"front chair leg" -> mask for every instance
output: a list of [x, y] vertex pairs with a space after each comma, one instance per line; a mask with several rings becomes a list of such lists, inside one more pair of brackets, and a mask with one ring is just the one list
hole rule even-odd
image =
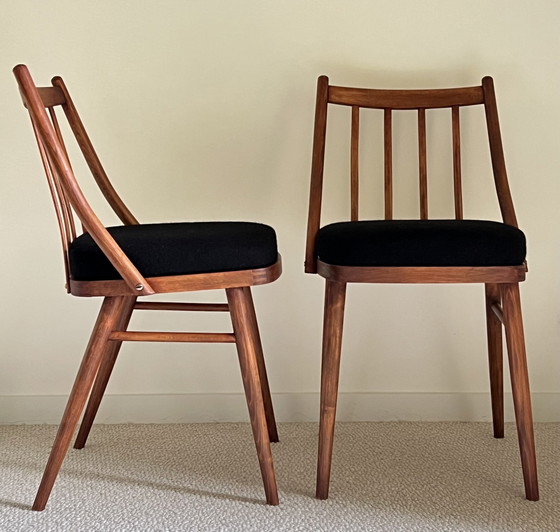
[[68, 400], [37, 494], [32, 509], [38, 511], [44, 509], [61, 466], [88, 396], [103, 356], [106, 351], [109, 336], [117, 324], [126, 298], [122, 297], [106, 297], [103, 302], [99, 314]]
[[320, 419], [316, 495], [317, 499], [327, 499], [329, 490], [337, 400], [343, 324], [346, 288], [346, 284], [326, 280], [324, 316], [321, 379]]
[[259, 373], [258, 354], [258, 337], [255, 333], [252, 318], [254, 311], [251, 298], [249, 297], [245, 288], [231, 288], [226, 291], [235, 336], [244, 388], [259, 462], [266, 496], [267, 504], [275, 505], [279, 503], [275, 474], [273, 464], [268, 427]]
[[[110, 341], [107, 345], [107, 351], [103, 358], [92, 389], [81, 423], [74, 445], [74, 449], [82, 449], [85, 445], [102, 399], [121, 347], [123, 341]], [[137, 297], [128, 297], [115, 330], [121, 331], [127, 329], [134, 307]]]
[[517, 283], [503, 285], [502, 289], [504, 320], [514, 406], [526, 495], [527, 500], [537, 501], [539, 497], [536, 459], [531, 402], [525, 347], [519, 290]]
[[500, 320], [493, 310], [493, 305], [501, 305], [501, 300], [500, 287], [496, 284], [485, 284], [485, 291], [486, 315], [487, 331], [488, 353], [493, 427], [494, 438], [504, 438], [504, 413], [503, 390], [503, 356], [502, 333], [502, 324]]

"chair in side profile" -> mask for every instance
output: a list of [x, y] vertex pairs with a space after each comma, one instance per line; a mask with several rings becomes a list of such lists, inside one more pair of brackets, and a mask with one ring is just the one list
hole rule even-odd
[[[276, 506], [278, 498], [270, 441], [278, 441], [276, 426], [250, 287], [272, 282], [282, 274], [274, 229], [263, 224], [243, 222], [196, 222], [153, 224], [140, 224], [114, 190], [98, 158], [62, 79], [58, 77], [52, 78], [52, 86], [37, 88], [24, 64], [13, 68], [24, 103], [29, 112], [56, 212], [61, 235], [68, 293], [78, 296], [103, 296], [101, 308], [71, 393], [33, 506], [34, 511], [44, 509], [84, 407], [85, 411], [74, 447], [83, 449], [123, 341], [172, 342], [223, 342], [236, 344], [242, 376], [267, 502]], [[233, 332], [210, 333], [134, 331], [126, 330], [133, 310], [210, 311], [228, 311], [231, 316]], [[122, 222], [121, 226], [106, 228], [97, 217], [84, 195], [73, 173], [55, 110], [61, 107], [93, 176], [106, 199]], [[225, 289], [227, 302], [214, 304], [150, 301], [137, 301], [140, 296], [216, 289]], [[84, 234], [77, 235], [80, 221]]]
[[[518, 282], [525, 280], [525, 236], [518, 228], [507, 179], [493, 83], [491, 77], [485, 77], [480, 86], [449, 89], [405, 90], [383, 90], [333, 86], [324, 75], [318, 79], [307, 234], [305, 272], [318, 274], [326, 279], [323, 332], [319, 444], [316, 494], [321, 500], [328, 497], [335, 422], [345, 300], [347, 283], [484, 283], [494, 436], [500, 439], [504, 435], [502, 325], [504, 324], [526, 497], [530, 500], [539, 500], [530, 396]], [[480, 106], [484, 109], [493, 175], [502, 221], [463, 219], [460, 118], [467, 106]], [[321, 226], [321, 218], [328, 110], [333, 106], [348, 107], [350, 142], [349, 173], [350, 211], [347, 220]], [[447, 109], [450, 117], [450, 147], [452, 154], [449, 173], [453, 180], [454, 194], [454, 219], [429, 219], [427, 165], [427, 117], [432, 109]], [[407, 154], [418, 152], [418, 173], [419, 219], [393, 219], [393, 127], [395, 114], [406, 111], [417, 116], [418, 146], [407, 150]], [[359, 220], [359, 176], [360, 114], [379, 114], [380, 127], [383, 131], [384, 220]]]

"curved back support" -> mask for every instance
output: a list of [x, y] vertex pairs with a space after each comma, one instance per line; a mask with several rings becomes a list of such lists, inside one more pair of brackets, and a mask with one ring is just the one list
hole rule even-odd
[[63, 248], [67, 285], [69, 280], [68, 247], [76, 235], [76, 227], [74, 221], [74, 212], [80, 220], [84, 230], [88, 231], [130, 288], [133, 295], [148, 295], [155, 292], [111, 236], [96, 215], [84, 195], [76, 179], [70, 163], [54, 108], [59, 105], [63, 108], [73, 132], [96, 181], [108, 202], [125, 225], [138, 223], [134, 217], [126, 207], [108, 180], [61, 78], [53, 78], [53, 87], [37, 88], [25, 65], [18, 65], [13, 70], [20, 89], [24, 105], [28, 109], [51, 193], [59, 226]]
[[431, 109], [449, 109], [451, 115], [454, 203], [455, 219], [463, 219], [460, 125], [460, 107], [483, 105], [485, 109], [487, 129], [495, 185], [503, 221], [511, 226], [518, 226], [509, 189], [492, 78], [484, 77], [481, 86], [445, 89], [405, 90], [383, 90], [333, 86], [325, 75], [318, 78], [315, 119], [306, 250], [305, 272], [316, 273], [315, 238], [320, 227], [328, 106], [340, 105], [351, 107], [350, 168], [350, 221], [358, 220], [359, 190], [359, 161], [360, 108], [383, 110], [384, 174], [384, 217], [388, 220], [393, 218], [393, 110], [411, 111], [417, 113], [418, 145], [418, 162], [420, 219], [429, 218], [428, 207], [427, 155], [426, 114]]

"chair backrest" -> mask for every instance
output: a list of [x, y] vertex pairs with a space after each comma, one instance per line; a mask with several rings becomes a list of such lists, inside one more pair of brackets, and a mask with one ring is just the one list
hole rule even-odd
[[322, 76], [318, 78], [316, 104], [306, 251], [305, 272], [316, 273], [315, 239], [321, 223], [321, 216], [328, 107], [332, 105], [351, 107], [350, 162], [350, 221], [358, 221], [359, 189], [359, 174], [360, 112], [362, 108], [383, 110], [384, 196], [384, 219], [393, 219], [393, 121], [394, 111], [411, 111], [417, 115], [418, 140], [418, 162], [420, 219], [428, 219], [427, 139], [426, 114], [431, 109], [449, 109], [451, 116], [453, 183], [455, 219], [463, 219], [461, 158], [460, 111], [462, 107], [484, 105], [494, 180], [503, 221], [511, 226], [517, 226], [516, 218], [508, 183], [498, 118], [493, 81], [490, 77], [484, 77], [480, 86], [462, 88], [411, 90], [386, 90], [343, 87], [329, 85], [328, 77]]
[[100, 162], [63, 81], [60, 77], [54, 77], [50, 87], [37, 87], [25, 65], [17, 65], [13, 71], [18, 83], [24, 106], [28, 109], [54, 206], [59, 227], [64, 257], [67, 291], [69, 286], [69, 274], [68, 251], [70, 243], [77, 237], [75, 214], [81, 223], [82, 229], [90, 234], [129, 286], [135, 295], [147, 295], [153, 293], [152, 289], [111, 236], [94, 212], [84, 195], [75, 177], [68, 155], [55, 109], [61, 107], [84, 157], [101, 191], [111, 207], [124, 224], [137, 224], [138, 222], [115, 191]]

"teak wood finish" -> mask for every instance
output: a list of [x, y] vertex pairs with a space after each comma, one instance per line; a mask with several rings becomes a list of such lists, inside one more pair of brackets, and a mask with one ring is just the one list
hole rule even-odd
[[328, 108], [332, 105], [350, 106], [350, 221], [358, 220], [359, 181], [358, 168], [359, 122], [361, 108], [383, 110], [384, 174], [384, 219], [393, 220], [393, 111], [415, 111], [418, 121], [418, 134], [420, 219], [428, 219], [427, 152], [426, 117], [429, 109], [450, 109], [453, 166], [454, 208], [456, 220], [463, 219], [460, 128], [460, 111], [462, 107], [480, 105], [484, 106], [495, 187], [503, 222], [518, 227], [508, 183], [493, 83], [491, 77], [485, 77], [480, 86], [450, 89], [406, 90], [381, 90], [332, 86], [325, 75], [318, 78], [306, 247], [305, 272], [318, 274], [326, 279], [322, 355], [320, 423], [316, 496], [320, 499], [328, 498], [337, 398], [346, 288], [347, 283], [484, 283], [485, 289], [488, 345], [494, 436], [501, 439], [504, 435], [502, 323], [505, 330], [526, 498], [535, 501], [539, 499], [531, 403], [518, 283], [525, 279], [526, 265], [489, 267], [354, 267], [326, 264], [317, 259], [315, 248], [316, 237], [321, 225], [321, 216]]
[[[58, 220], [64, 257], [67, 292], [77, 296], [102, 296], [103, 303], [68, 401], [33, 507], [37, 511], [44, 509], [82, 413], [85, 409], [74, 447], [81, 450], [85, 444], [123, 341], [190, 342], [215, 342], [236, 343], [242, 377], [267, 503], [273, 505], [279, 503], [270, 442], [279, 441], [250, 287], [275, 281], [281, 274], [280, 255], [274, 265], [261, 269], [151, 278], [145, 279], [101, 223], [82, 192], [73, 172], [55, 111], [55, 107], [61, 107], [86, 161], [101, 191], [124, 225], [137, 224], [137, 220], [115, 191], [100, 162], [62, 79], [55, 76], [50, 87], [36, 87], [25, 65], [17, 65], [14, 70], [24, 104], [29, 112]], [[130, 318], [134, 310], [230, 312], [234, 332], [226, 333], [144, 332], [127, 330]], [[76, 281], [71, 278], [68, 260], [68, 247], [77, 234], [77, 220], [92, 237], [121, 276], [123, 280], [107, 281]], [[227, 303], [138, 302], [136, 298], [155, 294], [217, 289], [225, 289]]]

